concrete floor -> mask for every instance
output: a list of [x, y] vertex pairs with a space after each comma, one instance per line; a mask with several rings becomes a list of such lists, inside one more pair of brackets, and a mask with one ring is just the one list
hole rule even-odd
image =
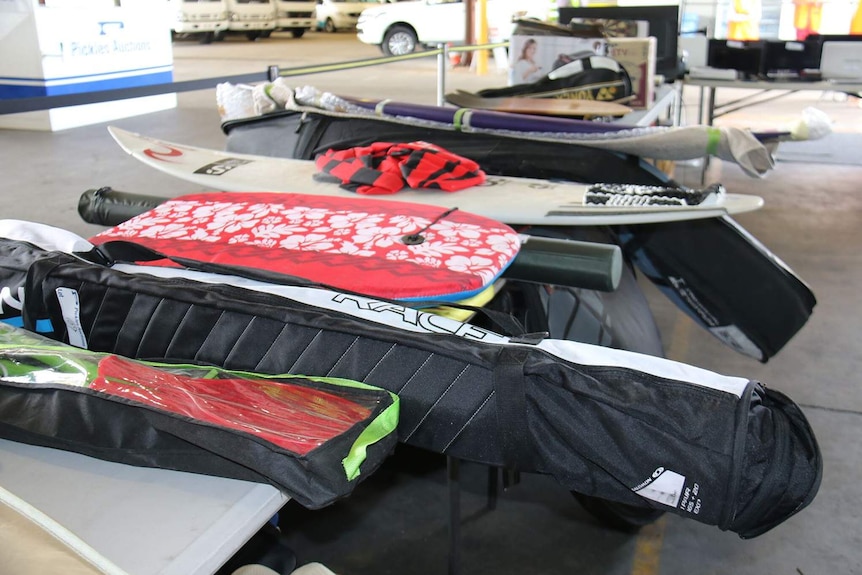
[[[705, 525], [669, 515], [633, 536], [605, 529], [578, 506], [567, 492], [545, 477], [527, 476], [501, 496], [496, 511], [485, 510], [485, 470], [477, 466], [463, 466], [463, 574], [711, 574], [715, 573], [812, 575], [862, 573], [862, 404], [859, 308], [862, 279], [862, 165], [782, 163], [764, 180], [749, 179], [737, 167], [713, 161], [706, 180], [723, 182], [731, 192], [755, 193], [766, 198], [765, 209], [736, 219], [810, 284], [819, 302], [810, 321], [779, 355], [763, 366], [726, 348], [687, 319], [648, 283], [643, 284], [662, 332], [668, 357], [724, 373], [752, 377], [784, 392], [804, 406], [824, 453], [825, 467], [821, 491], [810, 507], [769, 533], [748, 542]], [[289, 503], [281, 515], [286, 538], [302, 562], [321, 561], [342, 575], [397, 573], [440, 574], [447, 570], [446, 485], [442, 458], [401, 448], [394, 458], [352, 497], [325, 510], [311, 513]], [[76, 200], [85, 189], [106, 185], [133, 192], [170, 196], [199, 189], [177, 182], [136, 163], [116, 147], [102, 124], [53, 133], [1, 130], [3, 217], [40, 221], [89, 235], [101, 229], [78, 220]], [[359, 44], [351, 34], [311, 34], [299, 41], [279, 36], [252, 44], [238, 38], [206, 46], [185, 41], [175, 44], [175, 77], [180, 80], [255, 72], [275, 63], [284, 67], [378, 56], [376, 49]], [[352, 95], [434, 104], [436, 76], [433, 59], [296, 78], [295, 82]], [[118, 126], [171, 140], [216, 148], [224, 147], [213, 89], [181, 94], [176, 109], [111, 122]], [[858, 102], [815, 93], [804, 93], [723, 118], [720, 122], [745, 126], [779, 128], [793, 122], [804, 106], [815, 105], [831, 115], [837, 131], [862, 133], [862, 110]], [[505, 84], [505, 76], [495, 72], [483, 77], [457, 69], [448, 75], [448, 88], [472, 89]], [[697, 184], [697, 167], [678, 165], [676, 177], [684, 183]], [[696, 91], [686, 90], [686, 117], [695, 117]]]

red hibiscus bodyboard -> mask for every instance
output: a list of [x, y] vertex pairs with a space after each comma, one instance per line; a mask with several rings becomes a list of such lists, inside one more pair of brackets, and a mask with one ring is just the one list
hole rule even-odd
[[[520, 246], [518, 236], [510, 227], [491, 219], [458, 210], [448, 213], [439, 207], [403, 202], [365, 198], [350, 199], [310, 195], [261, 192], [235, 193], [214, 192], [180, 196], [93, 237], [95, 245], [119, 239], [142, 245], [167, 256], [223, 265], [257, 269], [305, 279], [336, 288], [389, 299], [454, 301], [475, 295], [493, 282], [513, 260]], [[414, 245], [407, 237], [420, 234], [422, 242]]]

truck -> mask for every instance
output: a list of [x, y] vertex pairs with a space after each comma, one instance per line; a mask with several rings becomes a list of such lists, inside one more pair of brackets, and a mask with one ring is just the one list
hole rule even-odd
[[276, 27], [276, 11], [275, 0], [227, 0], [229, 14], [228, 32], [243, 32], [250, 41], [262, 37], [268, 37]]
[[[357, 25], [358, 39], [365, 43], [379, 46], [384, 55], [401, 55], [410, 53], [422, 47], [443, 43], [464, 44], [466, 39], [466, 13], [464, 0], [416, 0], [404, 2], [388, 3], [364, 10], [360, 16]], [[545, 19], [548, 11], [546, 3], [533, 0], [487, 0], [487, 18], [491, 40], [507, 40], [511, 35], [514, 18], [532, 18]]]
[[316, 4], [314, 0], [310, 1], [295, 1], [275, 0], [276, 20], [276, 29], [289, 31], [294, 38], [300, 38], [304, 35], [306, 31], [313, 29], [316, 25]]
[[227, 0], [168, 0], [172, 37], [180, 35], [200, 35], [202, 42], [207, 43], [212, 41], [227, 31], [229, 23], [229, 12]]

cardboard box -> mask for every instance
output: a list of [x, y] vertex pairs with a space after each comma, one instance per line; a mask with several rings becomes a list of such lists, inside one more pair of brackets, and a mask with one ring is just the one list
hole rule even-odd
[[650, 107], [654, 101], [656, 56], [656, 40], [653, 36], [645, 38], [608, 38], [608, 55], [620, 63], [628, 74], [631, 80], [634, 98], [624, 104], [634, 109], [645, 109]]
[[602, 18], [573, 18], [568, 25], [579, 24], [590, 26], [598, 26], [601, 30], [603, 35], [608, 38], [623, 37], [649, 37], [649, 22], [644, 20], [622, 20]]

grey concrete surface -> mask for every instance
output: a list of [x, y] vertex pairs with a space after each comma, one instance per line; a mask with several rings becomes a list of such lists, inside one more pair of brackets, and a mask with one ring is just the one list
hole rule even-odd
[[[465, 465], [463, 483], [463, 574], [525, 574], [750, 574], [825, 575], [862, 573], [862, 446], [862, 404], [860, 338], [860, 291], [862, 284], [862, 167], [783, 162], [764, 179], [748, 179], [737, 167], [713, 161], [706, 179], [724, 183], [731, 192], [762, 194], [766, 201], [764, 210], [738, 217], [738, 221], [809, 283], [819, 300], [811, 320], [779, 355], [763, 366], [726, 348], [687, 319], [648, 283], [641, 281], [661, 330], [669, 357], [725, 373], [756, 378], [801, 402], [818, 436], [825, 460], [823, 486], [811, 507], [762, 537], [746, 541], [708, 526], [669, 515], [634, 536], [606, 529], [583, 511], [566, 492], [546, 477], [529, 476], [501, 495], [497, 510], [485, 511], [485, 471], [478, 466]], [[403, 450], [349, 499], [322, 511], [308, 512], [290, 504], [281, 514], [286, 537], [302, 561], [321, 561], [342, 575], [446, 573], [446, 482], [440, 457]], [[78, 220], [76, 200], [85, 189], [106, 185], [133, 192], [170, 196], [198, 190], [142, 166], [118, 150], [101, 124], [54, 133], [0, 130], [2, 217], [44, 222], [89, 235], [101, 229]], [[206, 46], [187, 41], [175, 43], [175, 75], [178, 80], [250, 73], [274, 64], [284, 67], [351, 60], [380, 55], [375, 48], [360, 44], [351, 34], [311, 34], [299, 40], [282, 35], [252, 43], [238, 37]], [[436, 99], [436, 65], [428, 60], [295, 78], [295, 85], [308, 84], [343, 94], [432, 104]], [[176, 109], [111, 122], [116, 126], [176, 141], [217, 148], [224, 146], [213, 90], [181, 94]], [[804, 106], [815, 105], [834, 118], [836, 131], [862, 132], [862, 111], [857, 100], [807, 92], [723, 118], [724, 123], [778, 129], [794, 121]], [[505, 84], [505, 75], [494, 72], [482, 77], [461, 68], [448, 74], [448, 88], [474, 89]], [[695, 183], [697, 168], [679, 165], [675, 176], [684, 183]], [[694, 117], [696, 94], [689, 87], [685, 95], [685, 117]]]

